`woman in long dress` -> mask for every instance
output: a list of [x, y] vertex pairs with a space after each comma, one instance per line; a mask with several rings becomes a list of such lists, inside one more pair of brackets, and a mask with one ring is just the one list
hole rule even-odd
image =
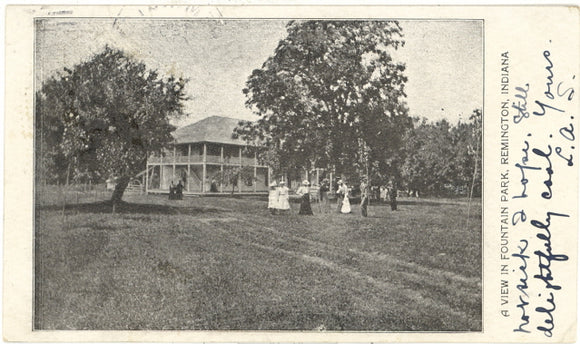
[[277, 214], [279, 206], [278, 203], [279, 193], [278, 186], [276, 182], [272, 182], [269, 186], [270, 187], [269, 191], [268, 204], [268, 210], [269, 208], [271, 214], [273, 215]]
[[177, 184], [174, 189], [175, 191], [175, 199], [180, 200], [184, 199], [183, 198], [183, 193], [184, 187], [181, 180]]
[[349, 191], [348, 187], [346, 183], [343, 183], [341, 188], [342, 188], [344, 194], [344, 198], [342, 203], [341, 212], [341, 213], [346, 214], [351, 212], [351, 208], [349, 198]]
[[311, 184], [307, 181], [303, 181], [302, 186], [297, 190], [297, 194], [301, 196], [301, 203], [299, 213], [299, 215], [313, 215], [313, 214], [310, 203], [310, 195], [309, 184]]
[[380, 198], [382, 202], [387, 202], [387, 188], [385, 186], [381, 185], [380, 188]]
[[324, 178], [322, 182], [319, 191], [320, 192], [319, 199], [322, 204], [324, 210], [324, 214], [328, 212], [329, 204], [329, 197], [328, 192], [330, 191], [328, 179]]
[[168, 199], [170, 200], [174, 200], [176, 199], [175, 186], [173, 182], [174, 181], [171, 181], [169, 187], [169, 195]]
[[284, 181], [281, 181], [278, 189], [279, 193], [278, 202], [278, 209], [284, 213], [290, 210], [289, 197], [289, 190]]
[[337, 182], [337, 186], [338, 186], [336, 193], [337, 203], [336, 213], [341, 213], [343, 200], [344, 199], [344, 195], [343, 191], [342, 186], [343, 185], [342, 180], [338, 180]]

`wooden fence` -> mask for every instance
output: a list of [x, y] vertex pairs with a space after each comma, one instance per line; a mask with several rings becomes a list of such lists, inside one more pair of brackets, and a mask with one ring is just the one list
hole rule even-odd
[[70, 184], [68, 185], [36, 185], [34, 199], [36, 206], [67, 205], [105, 201], [111, 198], [112, 194], [112, 190], [107, 190], [106, 184]]

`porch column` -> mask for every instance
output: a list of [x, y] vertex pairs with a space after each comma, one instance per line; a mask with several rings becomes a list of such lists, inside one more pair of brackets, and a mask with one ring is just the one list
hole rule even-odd
[[159, 180], [160, 178], [159, 185], [159, 189], [162, 190], [163, 184], [162, 186], [164, 175], [164, 165], [162, 164], [159, 165], [160, 169], [160, 173]]
[[173, 149], [173, 163], [172, 176], [172, 180], [176, 179], [175, 178], [176, 162], [176, 147], [174, 144]]
[[205, 193], [206, 189], [205, 185], [206, 177], [206, 170], [207, 152], [207, 145], [205, 142], [203, 145], [203, 166], [202, 181], [202, 185], [201, 189], [202, 193]]
[[221, 145], [220, 146], [220, 193], [223, 193], [223, 184], [222, 179], [223, 181], [224, 162], [224, 148], [223, 144]]
[[332, 169], [329, 174], [330, 180], [330, 191], [332, 192], [334, 190], [333, 185], [334, 182], [333, 175]]
[[191, 176], [191, 144], [188, 144], [188, 156], [187, 175], [187, 191], [190, 192]]
[[[242, 166], [242, 149], [243, 148], [239, 147], [239, 158], [240, 170]], [[241, 193], [241, 177], [240, 179], [238, 175], [238, 192]]]

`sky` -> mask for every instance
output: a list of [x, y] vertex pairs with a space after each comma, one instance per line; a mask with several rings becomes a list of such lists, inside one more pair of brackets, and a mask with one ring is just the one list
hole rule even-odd
[[[216, 20], [136, 19], [90, 18], [60, 19], [50, 18], [37, 22], [36, 35], [36, 82], [37, 88], [48, 78], [55, 75], [64, 68], [89, 60], [91, 56], [100, 52], [106, 45], [123, 50], [130, 55], [144, 62], [149, 68], [159, 70], [164, 76], [169, 74], [190, 79], [186, 91], [189, 98], [185, 105], [186, 116], [175, 124], [180, 126], [189, 124], [209, 116], [216, 115], [250, 120], [259, 118], [244, 104], [246, 99], [242, 92], [246, 81], [254, 69], [260, 68], [265, 60], [273, 54], [278, 42], [286, 36], [286, 20]], [[414, 21], [400, 21], [406, 43], [394, 55], [395, 60], [405, 63], [408, 80], [406, 84], [407, 102], [411, 116], [426, 117], [431, 120], [447, 119], [454, 123], [460, 119], [467, 120], [473, 110], [483, 106], [483, 25], [481, 21]]]

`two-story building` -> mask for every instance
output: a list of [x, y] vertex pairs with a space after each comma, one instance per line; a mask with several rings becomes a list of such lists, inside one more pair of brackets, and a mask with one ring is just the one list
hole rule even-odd
[[147, 171], [145, 181], [145, 189], [147, 193], [167, 193], [171, 182], [177, 184], [180, 180], [184, 186], [184, 194], [231, 193], [232, 187], [224, 185], [220, 182], [219, 176], [224, 169], [246, 166], [253, 168], [255, 179], [250, 182], [238, 181], [235, 193], [256, 193], [267, 192], [270, 179], [270, 168], [258, 163], [257, 154], [243, 139], [231, 137], [240, 120], [232, 118], [217, 116], [211, 116], [190, 125], [177, 129], [173, 134], [175, 139], [173, 147], [162, 156], [151, 156], [147, 162]]

